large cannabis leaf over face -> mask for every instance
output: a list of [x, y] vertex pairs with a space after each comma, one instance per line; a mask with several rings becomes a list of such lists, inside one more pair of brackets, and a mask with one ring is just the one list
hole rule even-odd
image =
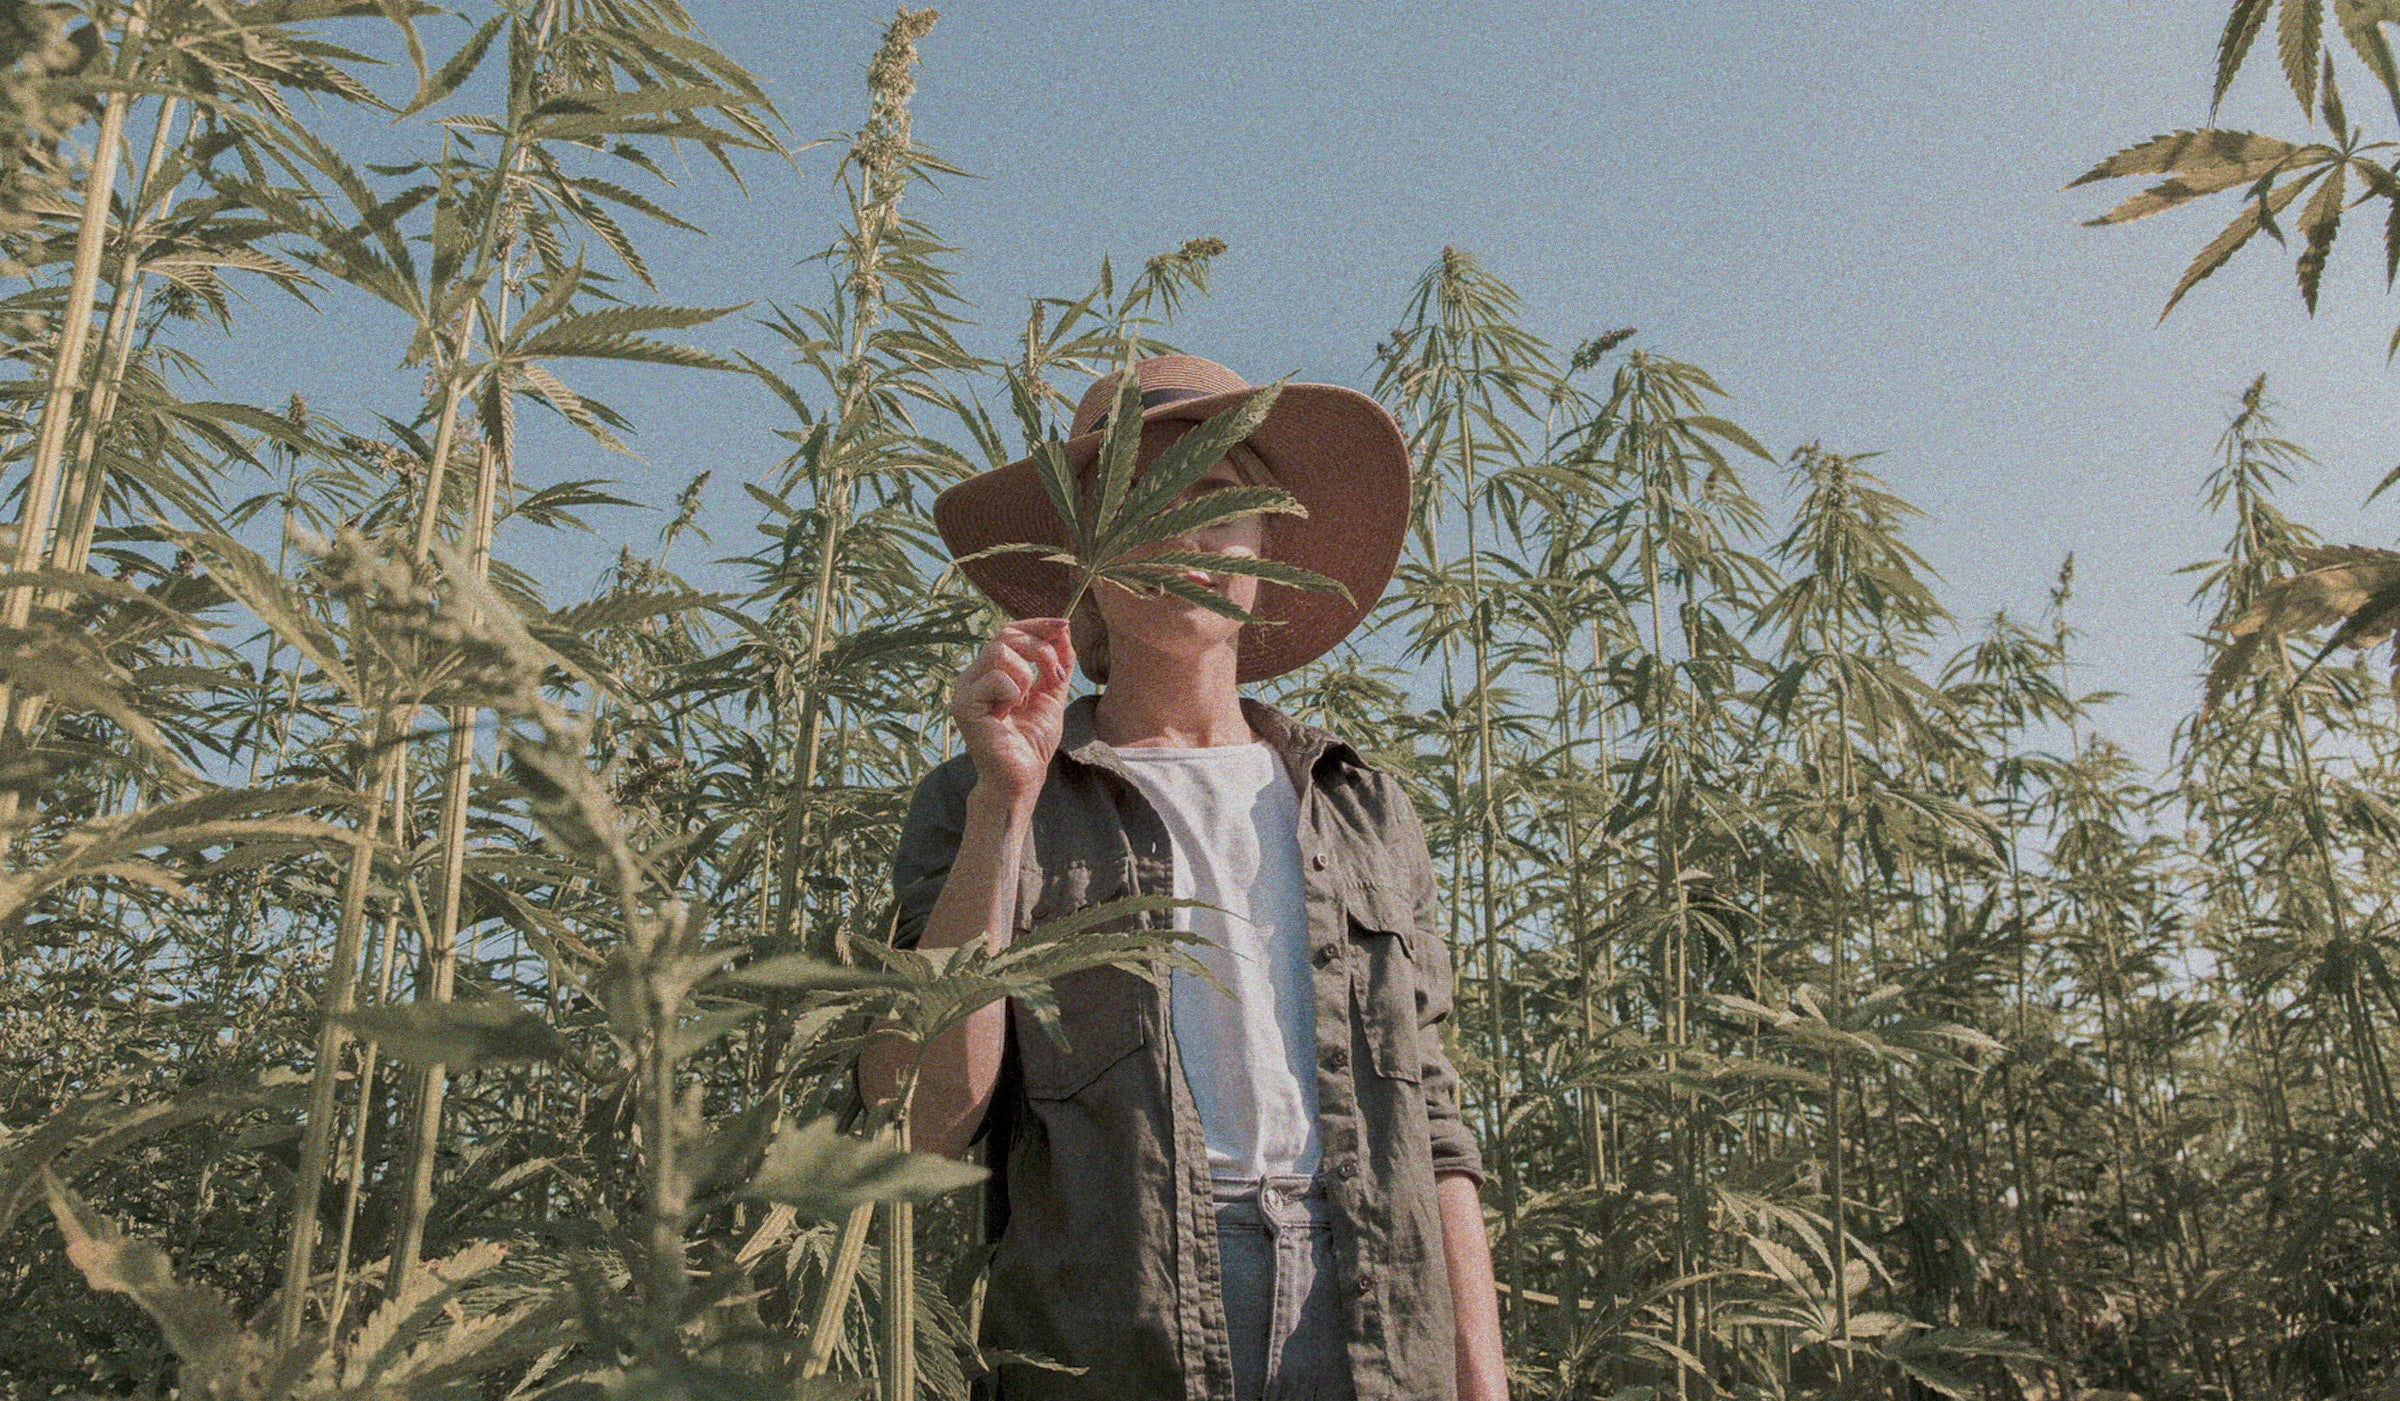
[[1094, 585], [1103, 580], [1139, 592], [1163, 591], [1243, 623], [1270, 623], [1186, 577], [1183, 571], [1249, 576], [1313, 591], [1351, 594], [1341, 582], [1282, 561], [1201, 551], [1158, 549], [1191, 531], [1246, 516], [1266, 514], [1307, 515], [1306, 509], [1281, 487], [1251, 486], [1221, 489], [1187, 501], [1180, 496], [1266, 421], [1282, 389], [1282, 380], [1263, 387], [1185, 432], [1135, 478], [1142, 430], [1141, 386], [1131, 371], [1130, 357], [1125, 361], [1093, 482], [1084, 490], [1060, 440], [1045, 441], [1035, 454], [1036, 471], [1071, 540], [1069, 550], [1026, 541], [999, 545], [964, 556], [961, 561], [1002, 553], [1033, 553], [1071, 568], [1075, 580], [1059, 615], [1068, 615]]

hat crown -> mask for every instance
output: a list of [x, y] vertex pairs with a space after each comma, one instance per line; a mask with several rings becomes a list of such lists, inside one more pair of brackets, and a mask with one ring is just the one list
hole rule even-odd
[[[1252, 387], [1238, 375], [1218, 363], [1199, 356], [1177, 354], [1152, 357], [1137, 361], [1132, 369], [1146, 405], [1244, 390]], [[1068, 436], [1081, 436], [1100, 427], [1113, 408], [1123, 372], [1113, 371], [1095, 380], [1078, 402]]]

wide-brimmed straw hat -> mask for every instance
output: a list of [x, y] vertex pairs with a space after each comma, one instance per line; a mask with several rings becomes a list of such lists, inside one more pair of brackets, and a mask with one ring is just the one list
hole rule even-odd
[[[1308, 515], [1274, 515], [1272, 557], [1342, 582], [1351, 596], [1261, 581], [1252, 613], [1277, 625], [1245, 627], [1238, 642], [1237, 680], [1247, 682], [1282, 674], [1324, 653], [1348, 634], [1385, 591], [1404, 543], [1412, 501], [1409, 452], [1399, 426], [1375, 400], [1355, 390], [1321, 383], [1285, 384], [1268, 416], [1245, 442]], [[954, 558], [1006, 543], [1033, 542], [1068, 548], [1071, 542], [1028, 457], [951, 485], [933, 502], [934, 523]], [[1197, 423], [1241, 401], [1253, 388], [1226, 367], [1198, 356], [1168, 355], [1135, 362], [1144, 426], [1164, 420]], [[967, 561], [959, 568], [1013, 618], [1059, 616], [1073, 585], [1069, 567], [1028, 553], [1005, 553]], [[1064, 447], [1073, 470], [1085, 475], [1099, 456], [1121, 371], [1098, 378], [1079, 400]]]

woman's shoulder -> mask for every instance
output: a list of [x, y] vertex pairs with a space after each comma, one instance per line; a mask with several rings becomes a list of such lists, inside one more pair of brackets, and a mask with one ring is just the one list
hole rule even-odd
[[1410, 765], [1410, 758], [1405, 752], [1396, 752], [1356, 738], [1325, 723], [1311, 721], [1299, 727], [1305, 732], [1313, 732], [1326, 758], [1361, 784], [1399, 786], [1404, 784], [1403, 774]]
[[1354, 793], [1369, 813], [1391, 828], [1408, 829], [1418, 824], [1416, 807], [1411, 797], [1407, 758], [1355, 744], [1334, 731], [1325, 731], [1331, 742], [1326, 747], [1327, 764], [1319, 769], [1319, 782], [1330, 781]]

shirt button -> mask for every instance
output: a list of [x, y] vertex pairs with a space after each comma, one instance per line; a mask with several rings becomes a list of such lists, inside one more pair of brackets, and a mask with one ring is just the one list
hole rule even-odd
[[1324, 1054], [1325, 1063], [1329, 1068], [1338, 1070], [1344, 1067], [1347, 1058], [1345, 1049], [1338, 1045], [1328, 1047]]
[[1327, 966], [1334, 962], [1339, 954], [1339, 946], [1329, 943], [1318, 946], [1315, 952], [1315, 961], [1321, 966]]
[[1344, 1179], [1354, 1179], [1358, 1173], [1357, 1164], [1353, 1161], [1343, 1161], [1338, 1168], [1338, 1175]]
[[1373, 1282], [1370, 1276], [1362, 1272], [1356, 1280], [1356, 1291], [1361, 1297], [1373, 1293]]
[[1325, 852], [1317, 851], [1311, 855], [1311, 864], [1314, 869], [1321, 871], [1326, 869], [1329, 864], [1329, 858]]

